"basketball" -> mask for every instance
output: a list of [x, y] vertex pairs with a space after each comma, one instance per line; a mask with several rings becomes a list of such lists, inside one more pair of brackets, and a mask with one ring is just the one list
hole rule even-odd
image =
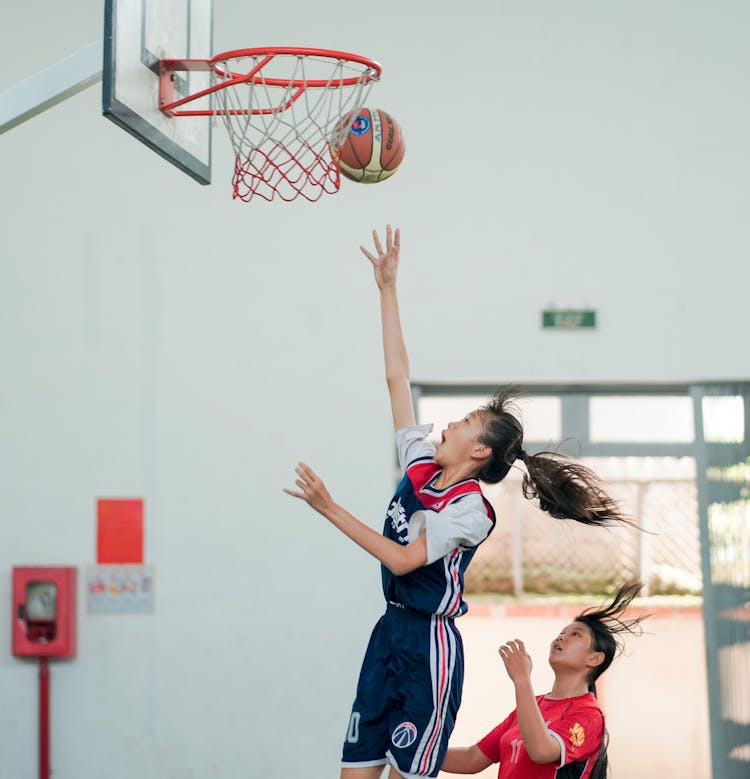
[[351, 180], [363, 183], [375, 183], [385, 180], [394, 174], [403, 160], [405, 149], [404, 135], [399, 125], [391, 115], [381, 109], [362, 108], [351, 123], [340, 152], [339, 161], [341, 173]]

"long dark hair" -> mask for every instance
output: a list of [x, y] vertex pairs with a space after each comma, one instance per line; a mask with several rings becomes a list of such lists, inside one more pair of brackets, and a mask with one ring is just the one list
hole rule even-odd
[[[641, 590], [643, 585], [638, 582], [632, 584], [621, 586], [609, 604], [598, 609], [590, 608], [575, 617], [574, 621], [582, 623], [588, 627], [592, 636], [592, 646], [594, 651], [603, 653], [604, 659], [602, 663], [592, 669], [587, 679], [589, 692], [596, 694], [596, 681], [623, 649], [622, 634], [640, 635], [643, 631], [640, 624], [648, 615], [625, 619], [622, 615]], [[608, 771], [608, 763], [607, 750], [609, 737], [605, 728], [600, 749], [589, 779], [605, 779]]]
[[480, 409], [484, 418], [484, 429], [479, 441], [492, 449], [492, 454], [478, 475], [479, 479], [492, 484], [500, 482], [505, 477], [516, 460], [521, 460], [526, 466], [522, 487], [524, 496], [529, 499], [537, 498], [541, 509], [557, 519], [571, 519], [588, 525], [633, 524], [620, 511], [616, 502], [605, 492], [597, 475], [588, 468], [552, 451], [544, 451], [530, 455], [523, 449], [523, 428], [513, 401], [521, 394], [516, 386], [507, 386], [498, 390], [487, 404]]

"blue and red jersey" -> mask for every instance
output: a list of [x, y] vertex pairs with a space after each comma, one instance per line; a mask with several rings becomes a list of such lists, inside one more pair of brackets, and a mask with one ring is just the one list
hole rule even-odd
[[442, 470], [434, 459], [434, 446], [425, 439], [432, 427], [423, 425], [405, 428], [397, 432], [397, 442], [403, 475], [387, 511], [383, 532], [386, 537], [405, 545], [426, 533], [428, 559], [425, 565], [404, 576], [395, 576], [385, 566], [381, 566], [383, 590], [386, 600], [424, 613], [455, 617], [466, 612], [467, 606], [463, 598], [464, 574], [479, 544], [489, 535], [495, 524], [494, 510], [484, 497], [478, 479], [467, 479], [439, 490], [434, 485]]

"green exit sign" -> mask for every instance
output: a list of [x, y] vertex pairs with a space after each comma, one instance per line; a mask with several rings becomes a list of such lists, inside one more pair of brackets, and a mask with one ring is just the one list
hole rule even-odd
[[558, 309], [560, 310], [544, 310], [542, 313], [542, 329], [563, 329], [567, 330], [596, 329], [596, 310]]

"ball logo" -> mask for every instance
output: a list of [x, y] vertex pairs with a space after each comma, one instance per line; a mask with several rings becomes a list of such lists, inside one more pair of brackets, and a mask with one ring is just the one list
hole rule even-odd
[[391, 738], [393, 744], [397, 747], [402, 748], [406, 748], [410, 746], [416, 741], [417, 735], [417, 728], [412, 722], [403, 722], [396, 727], [393, 732]]
[[359, 115], [352, 123], [350, 128], [350, 132], [355, 135], [361, 135], [368, 131], [370, 127], [370, 122], [368, 118], [363, 115]]

